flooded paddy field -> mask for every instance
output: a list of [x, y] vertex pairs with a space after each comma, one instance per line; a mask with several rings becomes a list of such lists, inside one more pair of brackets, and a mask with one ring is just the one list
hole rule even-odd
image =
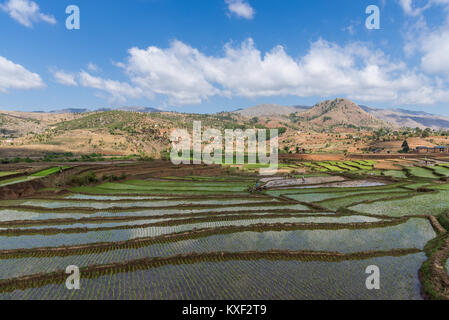
[[[188, 299], [196, 300], [249, 299], [253, 300], [262, 299], [290, 300], [301, 299], [370, 299], [374, 300], [389, 299], [421, 299], [419, 281], [416, 276], [416, 271], [426, 258], [424, 254], [420, 253], [399, 257], [384, 257], [358, 261], [358, 260], [339, 262], [264, 260], [208, 261], [191, 264], [178, 264], [146, 269], [132, 269], [128, 272], [119, 272], [93, 278], [86, 278], [81, 281], [81, 289], [76, 291], [68, 291], [63, 283], [59, 283], [5, 293], [0, 293], [0, 299], [122, 299], [177, 300]], [[382, 291], [366, 290], [364, 272], [367, 265], [377, 265], [385, 274], [383, 280], [385, 284]]]
[[[175, 176], [175, 172], [159, 177], [132, 177], [121, 181], [92, 183], [88, 185], [55, 187], [0, 202], [0, 299], [302, 299], [422, 299], [423, 278], [418, 273], [428, 260], [430, 244], [443, 237], [445, 222], [441, 215], [449, 212], [449, 184], [439, 179], [447, 168], [413, 168], [405, 170], [387, 170], [373, 177], [354, 173], [356, 162], [334, 164], [322, 163], [330, 168], [337, 165], [353, 175], [333, 174], [299, 177], [277, 177], [263, 178], [255, 175], [223, 174]], [[81, 290], [69, 291], [65, 285], [67, 266], [77, 266], [81, 271]], [[367, 290], [366, 285], [366, 267], [376, 265], [381, 271], [381, 290]], [[32, 180], [58, 174], [58, 170], [52, 168], [41, 171], [41, 176], [20, 178]]]

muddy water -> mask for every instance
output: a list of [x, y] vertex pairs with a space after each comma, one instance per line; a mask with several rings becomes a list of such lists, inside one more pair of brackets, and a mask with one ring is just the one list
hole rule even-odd
[[[186, 265], [172, 265], [109, 275], [91, 279], [81, 279], [81, 289], [74, 291], [67, 290], [64, 283], [49, 285], [33, 289], [17, 290], [11, 293], [0, 293], [0, 299], [147, 299], [152, 300], [165, 299], [182, 300], [186, 299], [197, 300], [210, 299], [214, 300], [233, 299], [249, 300], [270, 299], [284, 300], [311, 299], [369, 299], [398, 300], [421, 299], [419, 281], [417, 277], [418, 270], [427, 257], [422, 253], [398, 257], [385, 257], [351, 261], [333, 262], [270, 261], [266, 260], [246, 261], [204, 262]], [[365, 283], [367, 276], [364, 271], [371, 265], [377, 265], [381, 271], [381, 290], [367, 290]]]
[[181, 232], [195, 229], [223, 227], [228, 226], [247, 226], [257, 224], [294, 223], [301, 223], [303, 218], [265, 218], [261, 219], [251, 219], [232, 221], [209, 222], [163, 227], [151, 227], [122, 230], [96, 231], [81, 233], [69, 234], [43, 235], [5, 236], [0, 236], [0, 249], [7, 249], [32, 248], [43, 247], [55, 247], [65, 245], [74, 245], [101, 242], [122, 241], [140, 238], [153, 237], [168, 234]]
[[[137, 248], [129, 247], [98, 253], [91, 253], [83, 255], [76, 255], [65, 257], [54, 257], [10, 259], [0, 259], [0, 279], [9, 278], [43, 272], [51, 272], [63, 269], [68, 265], [86, 266], [99, 263], [104, 264], [149, 257], [164, 257], [191, 252], [199, 253], [221, 251], [239, 252], [246, 251], [266, 251], [275, 249], [284, 250], [293, 250], [336, 251], [344, 253], [352, 253], [366, 251], [385, 251], [398, 248], [415, 248], [422, 249], [427, 242], [435, 236], [435, 234], [429, 224], [421, 223], [412, 221], [406, 224], [390, 227], [361, 230], [307, 230], [252, 232], [239, 232], [223, 235], [219, 234], [197, 239], [190, 239], [159, 244], [153, 244]], [[328, 218], [317, 218], [312, 221], [328, 221]]]
[[260, 181], [266, 182], [266, 187], [268, 188], [285, 187], [303, 185], [308, 185], [328, 183], [333, 182], [344, 181], [345, 178], [338, 176], [324, 176], [322, 177], [305, 177], [303, 181], [303, 179], [294, 179], [272, 178], [267, 178]]

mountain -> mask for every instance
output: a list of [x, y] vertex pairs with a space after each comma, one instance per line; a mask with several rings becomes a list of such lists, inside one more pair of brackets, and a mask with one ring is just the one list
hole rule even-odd
[[235, 113], [248, 118], [257, 117], [282, 116], [287, 116], [293, 113], [306, 111], [311, 107], [304, 106], [282, 106], [275, 104], [262, 104], [244, 109], [240, 109], [234, 112]]
[[114, 111], [118, 111], [137, 112], [146, 113], [161, 112], [161, 110], [155, 108], [149, 107], [129, 106], [128, 107], [110, 108], [103, 108], [95, 110], [97, 112]]
[[424, 129], [424, 128], [441, 129], [449, 129], [449, 117], [439, 115], [435, 115], [420, 111], [413, 111], [401, 109], [380, 109], [372, 108], [365, 106], [361, 106], [364, 110], [373, 116], [390, 124], [395, 127], [407, 127], [414, 128], [418, 127]]
[[341, 99], [329, 100], [319, 103], [312, 108], [306, 111], [296, 114], [300, 121], [305, 121], [309, 124], [324, 127], [332, 127], [341, 126], [346, 127], [350, 126], [370, 128], [388, 127], [389, 125], [383, 121], [375, 117], [364, 110], [360, 106], [349, 100], [339, 98]]
[[[78, 113], [83, 113], [88, 112], [91, 110], [86, 109], [68, 108], [67, 109], [55, 110], [50, 112], [50, 113], [57, 114], [61, 114]], [[36, 113], [42, 113], [41, 111], [37, 111]]]
[[[93, 112], [99, 112], [116, 111], [139, 112], [146, 113], [161, 112], [161, 110], [154, 108], [150, 107], [130, 106], [124, 106], [126, 107], [110, 108], [87, 109], [85, 108], [70, 108], [54, 110], [47, 113], [56, 114], [77, 114]], [[47, 112], [41, 111], [35, 111], [32, 113], [45, 113]]]

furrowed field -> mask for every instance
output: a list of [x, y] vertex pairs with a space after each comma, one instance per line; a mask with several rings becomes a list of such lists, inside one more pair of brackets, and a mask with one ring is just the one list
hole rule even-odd
[[[0, 172], [0, 293], [0, 299], [289, 299], [407, 299], [444, 298], [448, 289], [443, 286], [447, 257], [449, 197], [449, 168], [444, 164], [406, 166], [396, 169], [377, 169], [374, 161], [364, 160], [301, 162], [282, 165], [289, 169], [305, 168], [308, 173], [301, 174], [289, 173], [267, 178], [258, 176], [256, 168], [243, 168], [192, 166], [179, 167], [163, 162], [92, 165], [55, 166], [24, 171], [19, 168], [6, 168]], [[72, 265], [79, 267], [81, 274], [81, 290], [67, 290], [65, 269]], [[381, 290], [366, 289], [366, 267], [377, 265], [381, 273]], [[444, 272], [437, 271], [439, 264]]]

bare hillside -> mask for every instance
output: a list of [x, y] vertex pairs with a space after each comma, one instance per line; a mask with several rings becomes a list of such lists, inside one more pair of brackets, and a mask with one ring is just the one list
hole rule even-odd
[[316, 126], [327, 127], [345, 126], [367, 128], [373, 128], [388, 127], [389, 125], [369, 114], [356, 104], [349, 100], [345, 99], [336, 99], [331, 101], [330, 100], [319, 103], [309, 110], [298, 114], [300, 119]]

